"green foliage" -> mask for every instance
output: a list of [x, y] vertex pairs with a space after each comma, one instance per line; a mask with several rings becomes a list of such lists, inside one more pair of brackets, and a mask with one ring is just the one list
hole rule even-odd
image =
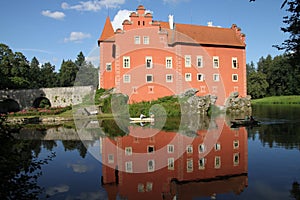
[[75, 86], [74, 85], [77, 73], [79, 69], [77, 65], [72, 61], [70, 60], [66, 60], [68, 61], [63, 61], [59, 72], [59, 76], [60, 86], [65, 87]]
[[266, 98], [252, 100], [252, 104], [254, 105], [259, 104], [291, 104], [296, 104], [300, 105], [300, 96], [290, 95], [292, 96], [280, 96], [264, 97]]
[[263, 97], [268, 96], [296, 95], [300, 94], [300, 88], [299, 90], [300, 82], [300, 74], [298, 69], [295, 65], [290, 59], [288, 55], [280, 55], [273, 58], [269, 55], [266, 58], [262, 57], [257, 64], [257, 69], [254, 68], [253, 65], [247, 65], [247, 80], [248, 92], [254, 99]]

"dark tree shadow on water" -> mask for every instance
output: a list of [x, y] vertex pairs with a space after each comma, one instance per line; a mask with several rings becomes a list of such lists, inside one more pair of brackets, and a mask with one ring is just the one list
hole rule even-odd
[[290, 194], [291, 198], [295, 199], [296, 200], [300, 200], [300, 185], [297, 181], [293, 182], [292, 187], [292, 189], [290, 190]]
[[37, 142], [32, 140], [17, 140], [12, 136], [12, 132], [17, 131], [16, 127], [12, 128], [12, 127], [6, 124], [6, 116], [1, 115], [0, 118], [0, 192], [0, 199], [37, 199], [41, 198], [44, 193], [44, 189], [37, 184], [37, 180], [42, 174], [41, 167], [46, 164], [50, 161], [56, 156], [53, 152], [45, 158], [39, 158], [36, 150], [41, 147], [41, 141]]

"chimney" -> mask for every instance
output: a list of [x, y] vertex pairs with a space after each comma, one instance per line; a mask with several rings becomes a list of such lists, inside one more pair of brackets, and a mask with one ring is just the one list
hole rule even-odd
[[167, 16], [169, 17], [169, 26], [172, 31], [174, 28], [174, 16], [172, 15]]

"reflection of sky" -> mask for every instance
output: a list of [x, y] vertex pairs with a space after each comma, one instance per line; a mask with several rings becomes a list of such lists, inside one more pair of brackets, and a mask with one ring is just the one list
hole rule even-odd
[[[46, 165], [42, 166], [42, 176], [38, 179], [38, 183], [40, 186], [45, 188], [45, 194], [51, 197], [49, 199], [107, 199], [105, 190], [101, 188], [101, 183], [102, 167], [101, 163], [97, 160], [88, 152], [83, 159], [77, 149], [70, 151], [71, 150], [65, 151], [64, 147], [61, 141], [56, 141], [57, 145], [52, 151], [56, 153], [56, 157]], [[49, 154], [49, 150], [42, 149], [40, 156], [43, 156]], [[99, 153], [99, 147], [94, 147], [98, 149], [98, 155]]]

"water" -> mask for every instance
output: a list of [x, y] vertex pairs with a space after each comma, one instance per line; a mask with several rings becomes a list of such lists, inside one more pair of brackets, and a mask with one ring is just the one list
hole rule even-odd
[[210, 119], [204, 119], [196, 120], [183, 118], [180, 125], [180, 119], [169, 120], [165, 123], [145, 124], [144, 126], [106, 120], [102, 121], [84, 121], [76, 123], [77, 133], [73, 128], [56, 127], [46, 130], [42, 129], [38, 130], [29, 129], [23, 130], [12, 138], [1, 140], [1, 200], [8, 196], [14, 199], [141, 199], [271, 199], [299, 199], [300, 193], [299, 185], [300, 181], [300, 107], [268, 106], [254, 107], [254, 117], [262, 122], [259, 127], [241, 128], [231, 128], [229, 117], [220, 116]]

